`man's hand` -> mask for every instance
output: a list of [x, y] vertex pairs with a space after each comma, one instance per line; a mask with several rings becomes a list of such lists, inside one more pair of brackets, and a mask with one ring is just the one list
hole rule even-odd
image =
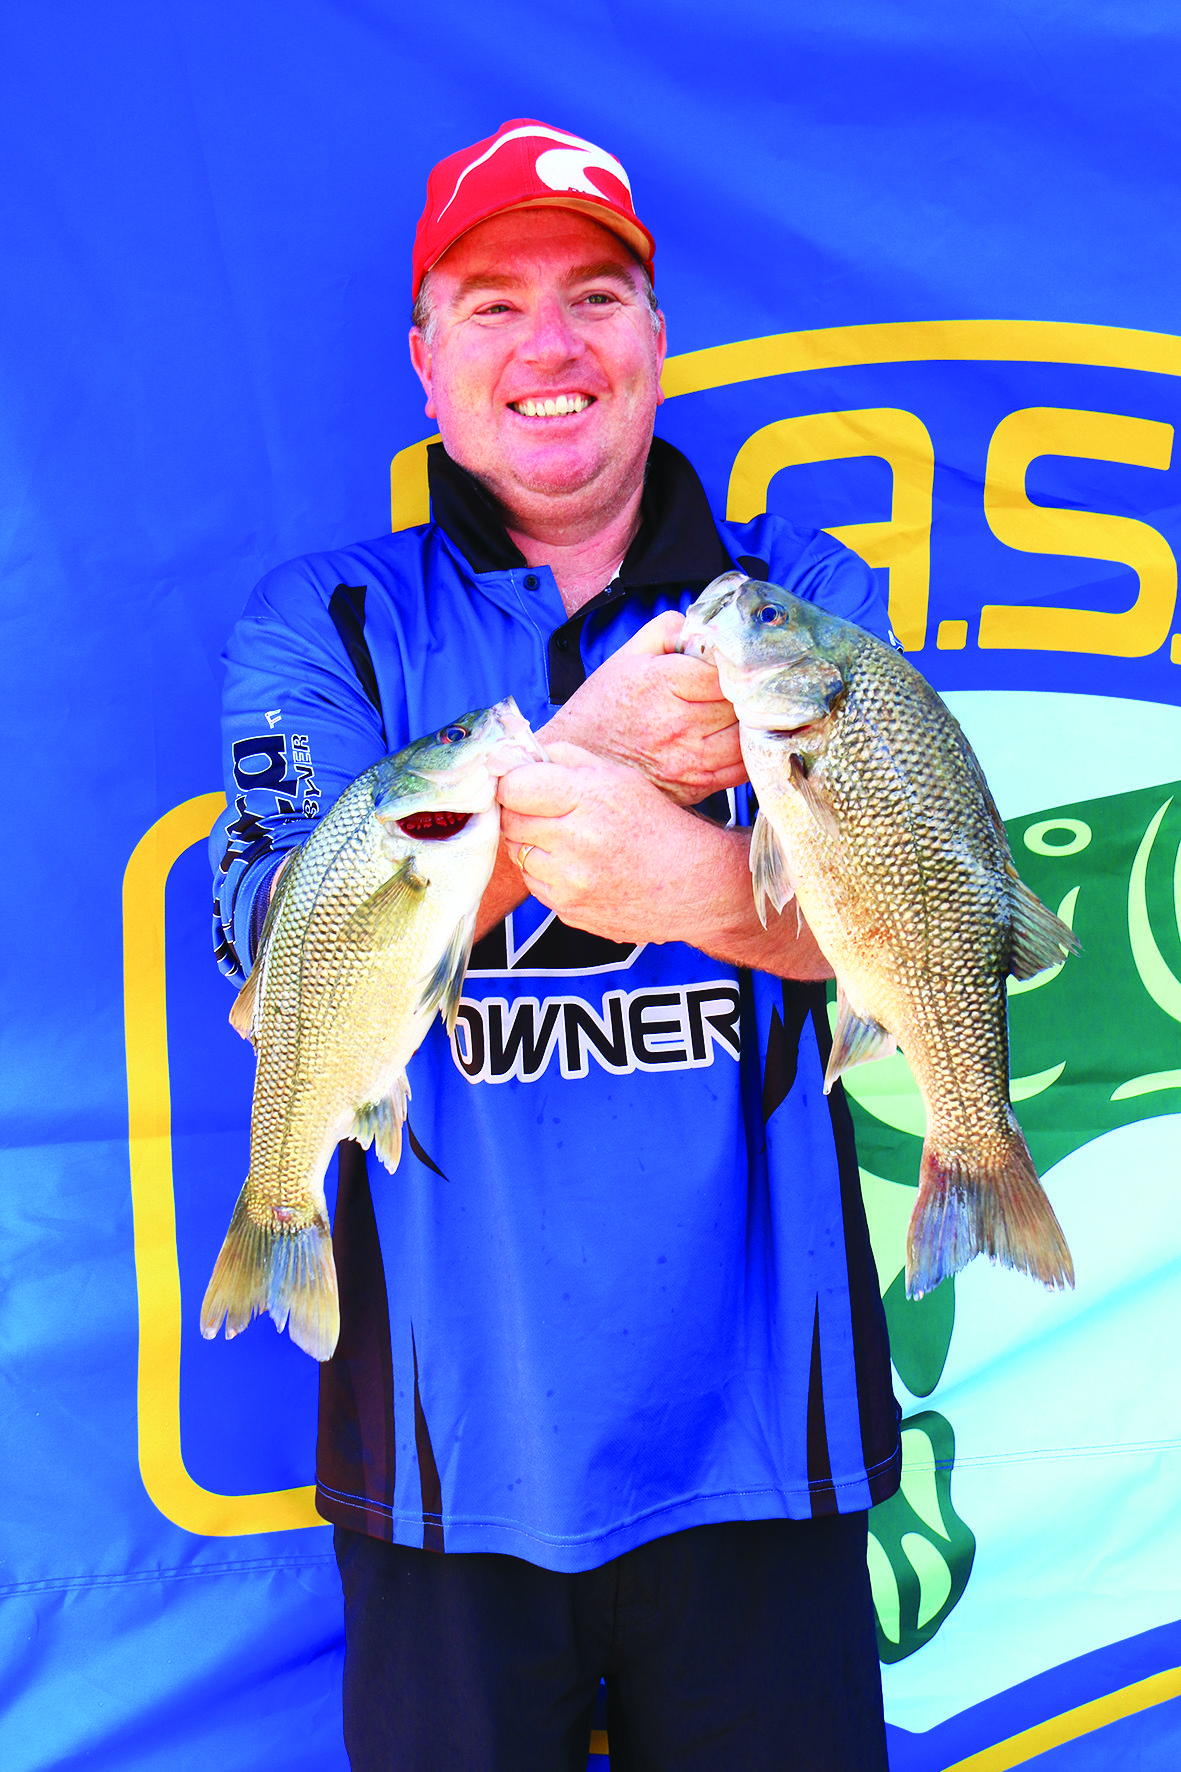
[[525, 856], [520, 866], [527, 887], [569, 925], [620, 941], [659, 941], [688, 939], [682, 886], [669, 865], [673, 853], [696, 870], [699, 848], [710, 828], [706, 822], [677, 806], [636, 769], [610, 762], [579, 747], [560, 742], [549, 745], [551, 763], [522, 766], [500, 780], [502, 835], [511, 857]]
[[824, 978], [831, 971], [806, 928], [798, 933], [794, 905], [765, 932], [755, 914], [749, 869], [749, 833], [725, 831], [671, 801], [641, 773], [561, 742], [551, 745], [551, 763], [523, 765], [501, 779], [498, 794], [502, 808], [502, 853], [518, 866], [523, 885], [568, 924], [617, 941], [651, 942], [684, 941], [718, 958], [797, 978]]
[[734, 711], [721, 693], [715, 669], [674, 652], [684, 617], [672, 610], [652, 620], [594, 672], [538, 735], [549, 749], [556, 740], [579, 745], [605, 759], [636, 769], [654, 786], [683, 806], [695, 804], [718, 790], [732, 787], [746, 779]]

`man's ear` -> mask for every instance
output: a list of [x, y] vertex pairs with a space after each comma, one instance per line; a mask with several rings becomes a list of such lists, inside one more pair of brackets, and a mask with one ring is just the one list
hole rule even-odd
[[432, 352], [418, 326], [412, 326], [409, 333], [409, 346], [412, 365], [420, 381], [427, 396], [425, 407], [425, 415], [434, 419], [432, 371]]
[[660, 382], [660, 377], [667, 350], [667, 337], [664, 311], [657, 309], [660, 325], [656, 343], [657, 353], [657, 404], [662, 403], [665, 397]]

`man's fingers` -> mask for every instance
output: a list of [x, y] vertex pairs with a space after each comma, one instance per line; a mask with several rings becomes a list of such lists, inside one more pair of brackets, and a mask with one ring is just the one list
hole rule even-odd
[[692, 702], [715, 702], [730, 707], [721, 690], [716, 669], [711, 665], [682, 655], [672, 654], [665, 657], [658, 667], [659, 679], [669, 691], [679, 699]]
[[602, 760], [600, 756], [588, 749], [575, 743], [561, 740], [556, 740], [546, 745], [551, 764], [572, 768], [600, 765]]
[[[578, 753], [579, 758], [590, 755], [575, 747], [555, 743], [550, 749], [554, 761], [544, 764], [523, 764], [499, 778], [497, 797], [503, 809], [516, 813], [543, 818], [561, 817], [572, 811], [578, 802], [578, 793], [571, 769], [555, 756], [560, 751]], [[502, 815], [502, 829], [507, 828]]]
[[532, 880], [541, 879], [540, 870], [547, 858], [547, 853], [541, 845], [535, 841], [513, 839], [507, 841], [506, 845], [510, 859], [523, 875], [528, 875]]

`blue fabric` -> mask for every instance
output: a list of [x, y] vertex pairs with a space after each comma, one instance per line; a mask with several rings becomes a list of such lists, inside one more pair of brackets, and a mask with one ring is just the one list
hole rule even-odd
[[[167, 886], [166, 973], [176, 1242], [136, 1250], [129, 1172], [121, 887], [129, 855], [158, 818], [220, 785], [220, 651], [252, 585], [279, 562], [389, 527], [389, 459], [434, 428], [406, 359], [410, 246], [429, 166], [514, 115], [541, 115], [617, 153], [657, 239], [656, 278], [674, 356], [771, 335], [867, 326], [839, 368], [805, 357], [792, 371], [667, 399], [657, 430], [686, 450], [721, 509], [736, 451], [757, 428], [799, 413], [892, 408], [920, 416], [936, 450], [928, 643], [917, 664], [938, 688], [1004, 700], [1031, 768], [1020, 810], [1034, 819], [1143, 786], [1176, 772], [1158, 722], [1181, 698], [1173, 632], [1148, 656], [978, 645], [982, 603], [1128, 608], [1138, 589], [1126, 564], [1013, 550], [991, 533], [981, 502], [991, 436], [1009, 413], [1055, 406], [1181, 423], [1176, 357], [1181, 261], [1174, 178], [1181, 30], [1161, 0], [949, 7], [944, 0], [840, 0], [822, 9], [747, 1], [563, 9], [528, 0], [443, 0], [415, 12], [377, 0], [255, 0], [247, 7], [117, 1], [7, 9], [0, 78], [3, 184], [4, 705], [9, 735], [5, 829], [13, 879], [4, 963], [0, 1498], [1, 1760], [6, 1772], [341, 1769], [337, 1594], [326, 1527], [207, 1537], [155, 1506], [138, 1466], [137, 1355], [152, 1327], [136, 1283], [178, 1263], [182, 1297], [178, 1416], [187, 1471], [229, 1496], [311, 1482], [316, 1408], [314, 1367], [265, 1321], [231, 1343], [200, 1339], [199, 1303], [245, 1167], [252, 1055], [225, 1024], [229, 992], [209, 961], [209, 873], [197, 847], [175, 862]], [[1105, 1377], [1069, 1336], [1040, 1383], [1098, 1442], [1160, 1442], [1160, 1454], [1069, 1452], [1039, 1467], [1007, 1432], [973, 1428], [960, 1395], [943, 1407], [967, 1460], [950, 1501], [979, 1542], [969, 1587], [929, 1645], [888, 1670], [895, 1772], [945, 1765], [1180, 1658], [1125, 1670], [1114, 1643], [1073, 1687], [1006, 1688], [1181, 1615], [1171, 1345], [1176, 1285], [1162, 1286], [1149, 1331], [1129, 1331]], [[1174, 1066], [1176, 1025], [1140, 989], [1127, 948], [1128, 867], [1165, 790], [1123, 833], [1109, 891], [1082, 884], [1085, 954], [1050, 988], [1014, 1000], [1014, 1068], [1066, 1067], [1108, 1098], [1122, 1080]], [[1065, 456], [1031, 464], [1029, 499], [1067, 509], [1116, 513], [1156, 528], [1181, 555], [1181, 450], [1167, 470]], [[786, 468], [771, 482], [771, 508], [807, 525], [884, 521], [892, 513], [890, 468], [864, 458]], [[969, 1333], [964, 1295], [979, 1292], [1003, 1347], [968, 1342], [975, 1371], [996, 1370], [1000, 1421], [1031, 1348], [1006, 1341], [1012, 1292], [987, 1268], [956, 1295], [953, 1355]], [[1072, 341], [1000, 342], [986, 362], [949, 357], [926, 323], [977, 317], [1065, 325]], [[1070, 695], [1097, 697], [1077, 740], [1094, 784], [1044, 789], [1037, 774]], [[1128, 1718], [1107, 1760], [1181, 1761], [1176, 1702]], [[1156, 940], [1179, 974], [1173, 910], [1174, 798], [1147, 881]], [[881, 362], [875, 327], [914, 325], [923, 361]], [[1054, 1007], [1077, 965], [1102, 977], [1094, 1008]], [[1157, 1408], [1111, 1426], [1112, 1401], [1156, 1385]], [[1160, 773], [1113, 781], [1114, 765], [1156, 743]], [[1150, 1264], [1162, 1236], [1139, 1194], [1131, 1218]], [[1176, 1091], [1112, 1105], [1118, 1115], [1175, 1112]], [[1138, 994], [1113, 1025], [1106, 988], [1131, 972]], [[1111, 1296], [1145, 1298], [1143, 1271], [1131, 1263]], [[943, 621], [968, 624], [966, 644], [939, 645]], [[1152, 368], [1110, 352], [1155, 343]], [[1108, 1173], [1145, 1174], [1115, 1154]]]
[[[426, 1495], [437, 1469], [447, 1550], [507, 1552], [556, 1570], [585, 1570], [670, 1530], [727, 1520], [810, 1516], [824, 1495], [840, 1512], [864, 1508], [895, 1486], [896, 1435], [863, 1436], [839, 1170], [815, 1030], [805, 1023], [794, 1085], [764, 1128], [762, 1060], [783, 995], [779, 979], [740, 972], [680, 943], [646, 945], [589, 976], [521, 965], [468, 973], [454, 1053], [438, 1019], [408, 1067], [416, 1142], [391, 1180], [370, 1151], [369, 1173], [389, 1306], [394, 1399], [415, 1398], [428, 1426], [434, 1470], [423, 1472], [411, 1405], [395, 1403], [396, 1475], [393, 1492], [368, 1497], [343, 1489], [321, 1470], [318, 1504], [327, 1517], [421, 1546]], [[390, 749], [511, 692], [535, 727], [551, 715], [545, 647], [567, 616], [548, 568], [475, 573], [436, 524], [280, 567], [259, 585], [229, 643], [225, 727], [228, 821], [286, 848], [308, 828], [291, 758], [313, 771], [321, 809], [382, 752], [382, 717]], [[831, 539], [769, 519], [722, 532], [733, 556], [758, 554], [776, 582], [886, 635], [886, 616], [864, 563]], [[694, 593], [669, 587], [607, 605], [583, 629], [588, 672], [662, 609], [686, 607]], [[366, 696], [327, 606], [338, 585], [365, 586], [365, 630], [382, 712]], [[269, 880], [273, 853], [218, 874], [224, 919], [241, 965], [255, 895]], [[566, 1006], [584, 1004], [605, 1028], [618, 995], [628, 1002], [629, 1053], [609, 1062], [574, 1044]], [[809, 1468], [809, 1399], [819, 1383], [826, 1434], [827, 1469]], [[511, 917], [510, 955], [550, 922], [544, 907], [530, 900]], [[870, 1384], [889, 1388], [875, 1285], [857, 1308], [877, 1313], [880, 1360]], [[497, 1053], [525, 1023], [531, 1039], [506, 1063]]]

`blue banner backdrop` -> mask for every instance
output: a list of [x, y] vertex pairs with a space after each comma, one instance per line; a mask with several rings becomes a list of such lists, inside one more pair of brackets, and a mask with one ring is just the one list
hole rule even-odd
[[195, 1311], [246, 1163], [251, 1056], [226, 1025], [229, 996], [210, 959], [204, 835], [217, 812], [219, 650], [251, 584], [279, 560], [425, 518], [421, 398], [404, 359], [410, 242], [429, 165], [513, 115], [543, 116], [618, 153], [658, 243], [657, 282], [672, 340], [659, 429], [694, 459], [717, 506], [743, 518], [765, 507], [835, 530], [887, 577], [895, 627], [978, 745], [1025, 877], [1081, 934], [1082, 958], [1012, 994], [1014, 1097], [1074, 1250], [1080, 1285], [1067, 1300], [979, 1263], [917, 1306], [901, 1294], [902, 1241], [916, 1178], [922, 1109], [900, 1056], [851, 1076], [867, 1202], [906, 1419], [903, 1493], [872, 1516], [871, 1559], [894, 1772], [1173, 1766], [1181, 1756], [1181, 1466], [1174, 1331], [1181, 1294], [1181, 798], [1181, 624], [1178, 613], [1181, 238], [1173, 220], [1181, 25], [1163, 4], [864, 2], [598, 5], [575, 14], [513, 0], [493, 10], [446, 0], [425, 12], [382, 0], [253, 0], [242, 6], [48, 3], [4, 21], [5, 487], [4, 705], [11, 719], [10, 872], [22, 889], [6, 946], [0, 1498], [0, 1758], [10, 1770], [341, 1772], [339, 1595], [328, 1532], [310, 1506], [316, 1371], [266, 1320], [234, 1344], [202, 1342]]

